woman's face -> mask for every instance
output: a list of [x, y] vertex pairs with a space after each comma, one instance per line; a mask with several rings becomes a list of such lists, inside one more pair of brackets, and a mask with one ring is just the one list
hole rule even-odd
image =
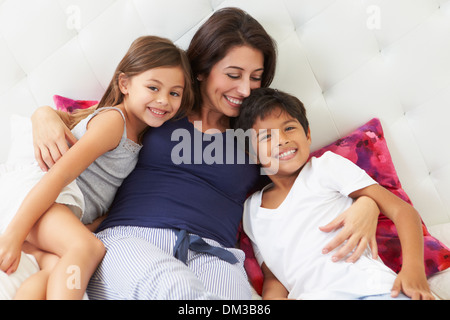
[[249, 46], [239, 46], [230, 49], [226, 56], [213, 66], [209, 75], [205, 79], [202, 75], [198, 76], [202, 86], [200, 86], [203, 100], [203, 104], [202, 108], [208, 108], [229, 117], [238, 117], [241, 105], [244, 99], [249, 96], [252, 90], [260, 87], [264, 68], [264, 58], [262, 52]]

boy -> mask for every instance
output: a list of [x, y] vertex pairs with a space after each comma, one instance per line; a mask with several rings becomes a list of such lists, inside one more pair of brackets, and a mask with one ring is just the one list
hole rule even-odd
[[[414, 208], [379, 185], [361, 169], [346, 159], [330, 152], [325, 153], [322, 157], [309, 159], [310, 153], [311, 135], [304, 105], [297, 98], [277, 90], [264, 88], [254, 90], [251, 96], [245, 100], [236, 127], [246, 130], [252, 129], [249, 152], [254, 152], [263, 168], [272, 168], [268, 174], [272, 182], [261, 191], [255, 193], [246, 202], [244, 208], [244, 229], [253, 243], [256, 257], [261, 264], [265, 278], [263, 292], [263, 299], [291, 298], [296, 299], [407, 299], [400, 291], [414, 299], [434, 299], [428, 286], [423, 263], [423, 241], [420, 217]], [[379, 260], [372, 259], [368, 248], [356, 263], [335, 262], [320, 250], [335, 234], [321, 232], [319, 228], [349, 207], [354, 199], [364, 196], [370, 197], [376, 202], [381, 211], [395, 223], [401, 241], [403, 254], [403, 267], [398, 276]]]

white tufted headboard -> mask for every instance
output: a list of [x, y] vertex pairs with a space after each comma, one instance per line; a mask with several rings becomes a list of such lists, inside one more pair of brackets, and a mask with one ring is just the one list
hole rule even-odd
[[[99, 100], [117, 64], [135, 38], [149, 33], [170, 38], [181, 47], [186, 48], [193, 34], [214, 10], [228, 6], [241, 7], [261, 22], [278, 43], [279, 53], [278, 71], [273, 86], [297, 95], [307, 106], [311, 123], [314, 149], [334, 141], [375, 117], [381, 120], [392, 156], [402, 184], [429, 227], [450, 223], [450, 150], [446, 141], [447, 127], [450, 123], [450, 0], [178, 0], [0, 0], [0, 162], [5, 162], [10, 144], [9, 118], [13, 114], [28, 116], [40, 105], [53, 105], [52, 96], [57, 94], [74, 99]], [[450, 234], [450, 224], [444, 229]]]

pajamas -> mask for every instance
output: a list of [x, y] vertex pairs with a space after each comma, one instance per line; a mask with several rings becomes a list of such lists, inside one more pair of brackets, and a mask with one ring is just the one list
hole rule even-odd
[[[99, 232], [97, 236], [105, 245], [107, 252], [102, 262], [91, 279], [87, 292], [90, 299], [139, 300], [224, 299], [251, 299], [252, 295], [250, 286], [243, 265], [245, 254], [239, 249], [225, 248], [239, 260], [236, 264], [231, 264], [215, 256], [205, 253], [199, 253], [189, 250], [185, 264], [173, 256], [173, 251], [177, 238], [177, 233], [170, 229], [160, 229], [124, 226], [111, 228]], [[209, 239], [202, 239], [212, 246], [221, 247], [217, 242]]]
[[357, 300], [411, 300], [410, 298], [405, 295], [401, 293], [400, 293], [398, 297], [394, 298], [390, 296], [392, 295], [389, 293], [387, 294], [373, 295], [361, 297], [357, 298]]

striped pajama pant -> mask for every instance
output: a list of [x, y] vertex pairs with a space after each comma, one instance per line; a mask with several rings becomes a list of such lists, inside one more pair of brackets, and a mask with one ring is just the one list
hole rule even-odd
[[[92, 277], [87, 290], [89, 298], [95, 300], [178, 300], [213, 299], [251, 299], [252, 295], [251, 288], [243, 266], [245, 255], [241, 250], [232, 248], [224, 248], [231, 253], [238, 259], [238, 263], [231, 264], [215, 256], [190, 250], [188, 252], [186, 264], [182, 262], [173, 256], [173, 249], [177, 239], [177, 233], [170, 229], [164, 229], [124, 226], [111, 228], [99, 232], [97, 236], [104, 244], [107, 250], [104, 259]], [[218, 242], [208, 239], [202, 239], [211, 246], [222, 247]]]

